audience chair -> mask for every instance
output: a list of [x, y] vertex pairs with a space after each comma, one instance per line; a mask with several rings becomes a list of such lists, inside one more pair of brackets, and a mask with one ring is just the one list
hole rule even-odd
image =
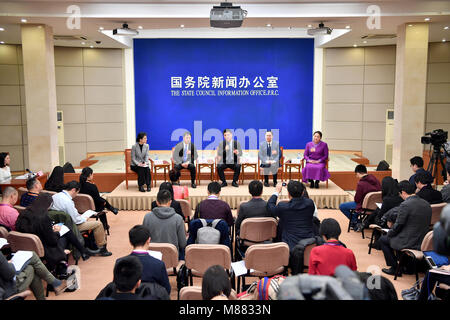
[[180, 204], [184, 217], [184, 221], [188, 223], [189, 224], [191, 220], [192, 215], [192, 211], [191, 206], [189, 201], [184, 199], [180, 199], [178, 200], [177, 200]]
[[395, 281], [398, 275], [404, 264], [406, 258], [409, 257], [413, 259], [414, 266], [414, 270], [416, 277], [417, 282], [419, 278], [418, 274], [417, 265], [418, 261], [423, 260], [425, 256], [423, 252], [426, 251], [433, 251], [433, 231], [429, 231], [425, 236], [421, 244], [420, 250], [406, 249], [402, 249], [399, 254], [399, 260], [394, 278]]
[[[202, 287], [200, 286], [187, 286], [182, 288], [181, 287], [179, 300], [203, 300], [202, 297]], [[229, 300], [237, 300], [237, 295], [235, 290], [231, 289], [231, 294], [230, 292]]]
[[437, 204], [433, 204], [431, 205], [432, 211], [432, 215], [431, 219], [430, 228], [432, 229], [435, 223], [437, 223], [440, 219], [441, 213], [443, 209], [447, 204], [448, 203], [445, 202]]
[[20, 250], [29, 251], [34, 251], [40, 258], [44, 257], [45, 252], [40, 238], [36, 235], [28, 233], [23, 233], [15, 231], [11, 231], [8, 235], [7, 240], [10, 245], [12, 252], [16, 252]]
[[[357, 212], [356, 210], [352, 210], [351, 213], [349, 220], [348, 226], [348, 230], [346, 231], [350, 232], [351, 222], [354, 215], [356, 215], [358, 220], [358, 222], [362, 224], [367, 216], [374, 212], [377, 208], [376, 202], [377, 203], [381, 203], [382, 201], [382, 194], [381, 190], [376, 192], [370, 192], [365, 195], [362, 205], [362, 211]], [[363, 239], [365, 238], [364, 233], [364, 226], [362, 226], [362, 231], [361, 229]]]
[[155, 243], [151, 242], [149, 250], [156, 251], [158, 251], [162, 253], [162, 261], [163, 261], [165, 265], [167, 270], [167, 274], [170, 276], [175, 275], [176, 277], [177, 273], [176, 269], [179, 263], [178, 256], [178, 251], [175, 245], [174, 245], [170, 243]]
[[[78, 212], [81, 214], [88, 210], [96, 211], [95, 210], [95, 204], [93, 199], [90, 195], [78, 193], [76, 197], [74, 198], [73, 199], [75, 206]], [[109, 228], [106, 217], [106, 213], [107, 212], [103, 211], [97, 213], [96, 220], [97, 220], [101, 217], [99, 216], [105, 215], [105, 219], [100, 219], [103, 224], [104, 228], [107, 233], [107, 235], [110, 235]]]
[[9, 233], [7, 229], [5, 227], [1, 226], [0, 227], [0, 238], [3, 238], [7, 239]]
[[[287, 269], [289, 262], [289, 248], [287, 244], [283, 242], [278, 243], [268, 244], [255, 244], [248, 248], [246, 252], [244, 261], [247, 269], [247, 274], [237, 277], [237, 291], [241, 290], [240, 285], [240, 278], [242, 278], [242, 291], [245, 289], [245, 277], [250, 276], [262, 278], [263, 277], [268, 277], [280, 274], [287, 276]], [[254, 269], [254, 271], [250, 273], [250, 269]]]
[[27, 193], [29, 191], [24, 187], [20, 187], [17, 189], [18, 193], [18, 200], [20, 204], [20, 200], [23, 194]]
[[[185, 262], [189, 277], [191, 287], [193, 284], [193, 277], [202, 277], [204, 273], [210, 266], [219, 265], [223, 267], [230, 276], [231, 270], [231, 253], [230, 248], [225, 245], [217, 244], [191, 244], [185, 248]], [[234, 288], [234, 284], [232, 280], [232, 285]]]
[[242, 259], [245, 255], [245, 250], [249, 247], [255, 244], [265, 243], [272, 242], [277, 235], [277, 227], [278, 223], [275, 218], [265, 217], [258, 217], [254, 218], [250, 218], [244, 219], [240, 227], [239, 235], [236, 234], [235, 245], [235, 257], [237, 261], [239, 255]]
[[[137, 180], [138, 176], [134, 171], [132, 171], [130, 166], [131, 164], [131, 149], [125, 149], [124, 153], [125, 157], [125, 173], [126, 189], [128, 189], [129, 180]], [[149, 169], [151, 173], [153, 173], [153, 166], [154, 164], [152, 159], [149, 159], [150, 165]], [[156, 177], [152, 174], [150, 184], [153, 186], [153, 182], [154, 180], [156, 184]]]
[[305, 269], [309, 269], [309, 266], [310, 254], [313, 248], [317, 246], [317, 244], [315, 243], [311, 244], [310, 244], [305, 247], [303, 257], [303, 268], [302, 272], [305, 272]]
[[369, 224], [369, 229], [372, 229], [372, 233], [369, 245], [369, 249], [368, 254], [371, 254], [371, 250], [373, 245], [374, 239], [374, 237], [376, 233], [380, 233], [380, 234], [384, 233], [384, 232], [380, 226], [376, 224], [371, 224], [370, 226]]

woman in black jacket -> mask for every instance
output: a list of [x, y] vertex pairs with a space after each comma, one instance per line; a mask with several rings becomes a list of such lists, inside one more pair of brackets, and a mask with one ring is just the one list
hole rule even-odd
[[63, 190], [64, 182], [64, 172], [62, 167], [60, 166], [56, 166], [49, 177], [44, 186], [44, 189], [49, 191], [60, 192]]
[[102, 212], [105, 208], [115, 214], [117, 214], [119, 210], [116, 208], [110, 205], [108, 201], [100, 196], [99, 192], [97, 187], [93, 181], [94, 176], [93, 171], [90, 167], [83, 168], [79, 179], [80, 183], [80, 193], [89, 195], [93, 198], [95, 206], [95, 212]]
[[61, 226], [54, 225], [47, 213], [53, 201], [51, 195], [47, 193], [40, 193], [34, 202], [19, 214], [16, 224], [16, 230], [20, 232], [34, 234], [39, 237], [43, 245], [45, 254], [44, 257], [48, 269], [53, 272], [56, 268], [56, 274], [61, 274], [65, 273], [64, 266], [67, 266], [65, 249], [69, 243], [78, 249], [81, 253], [83, 260], [87, 260], [90, 255], [86, 248], [84, 248], [70, 229], [61, 237], [59, 233]]
[[[184, 215], [182, 211], [180, 202], [174, 199], [174, 195], [173, 188], [172, 184], [168, 182], [164, 182], [160, 184], [159, 191], [164, 190], [169, 190], [167, 191], [171, 192], [172, 198], [171, 205], [170, 205], [176, 212], [178, 214], [183, 218], [183, 222], [185, 219]], [[158, 206], [156, 202], [157, 201], [153, 201], [151, 205], [151, 210]]]

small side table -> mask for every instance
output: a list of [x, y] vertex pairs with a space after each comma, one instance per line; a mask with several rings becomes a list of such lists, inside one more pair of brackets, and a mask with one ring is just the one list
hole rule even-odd
[[300, 181], [301, 177], [301, 172], [302, 164], [300, 163], [296, 163], [286, 162], [285, 165], [285, 171], [289, 178], [289, 180], [291, 180], [292, 172], [292, 168], [297, 168], [298, 170], [298, 179], [296, 180]]
[[155, 159], [154, 161], [153, 166], [153, 178], [155, 188], [156, 186], [156, 181], [158, 170], [163, 169], [164, 173], [164, 181], [167, 181], [167, 175], [170, 170], [170, 164], [168, 161], [164, 160], [163, 159], [163, 163], [155, 163]]
[[200, 181], [201, 181], [200, 177], [201, 171], [199, 171], [203, 168], [209, 168], [210, 170], [210, 180], [213, 181], [214, 181], [214, 175], [215, 165], [213, 160], [208, 160], [205, 162], [201, 162], [201, 164], [198, 160], [197, 165], [197, 185], [200, 185]]
[[241, 184], [243, 184], [245, 172], [245, 168], [254, 168], [254, 179], [257, 180], [258, 178], [258, 162], [244, 162], [242, 163], [241, 164], [241, 174], [240, 176]]

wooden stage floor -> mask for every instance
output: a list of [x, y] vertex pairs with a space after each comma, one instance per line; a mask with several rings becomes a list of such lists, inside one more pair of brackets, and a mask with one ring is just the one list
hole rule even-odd
[[[124, 181], [119, 185], [110, 193], [103, 195], [113, 206], [123, 210], [150, 210], [152, 201], [156, 200], [156, 196], [159, 189], [160, 181], [158, 181], [157, 186], [152, 188], [151, 192], [147, 192], [143, 193], [138, 191], [137, 181], [129, 181], [129, 189], [127, 190]], [[331, 209], [335, 209], [339, 208], [340, 203], [352, 200], [352, 196], [348, 193], [329, 180], [329, 185], [327, 189], [325, 183], [321, 182], [320, 189], [311, 189], [307, 187], [308, 194], [319, 209], [326, 208]], [[248, 185], [249, 181], [244, 181], [245, 183], [238, 188], [231, 186], [231, 183], [221, 191], [220, 198], [228, 203], [232, 209], [236, 209], [240, 202], [249, 200], [251, 197], [248, 191]], [[189, 187], [189, 200], [192, 210], [202, 200], [207, 197], [207, 186], [208, 182], [204, 181], [195, 189], [191, 188], [189, 182], [183, 180], [180, 185], [185, 185]], [[267, 201], [276, 189], [272, 185], [269, 187], [264, 187], [262, 197]], [[287, 191], [285, 187], [283, 188], [281, 199], [287, 199]]]

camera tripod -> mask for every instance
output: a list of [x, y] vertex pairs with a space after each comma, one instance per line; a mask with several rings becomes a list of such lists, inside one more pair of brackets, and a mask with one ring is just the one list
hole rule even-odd
[[432, 175], [433, 177], [433, 181], [436, 180], [436, 184], [437, 184], [438, 172], [438, 160], [441, 164], [443, 169], [442, 174], [444, 181], [446, 180], [445, 167], [446, 169], [444, 162], [444, 155], [441, 151], [441, 146], [433, 146], [433, 150], [427, 169]]

